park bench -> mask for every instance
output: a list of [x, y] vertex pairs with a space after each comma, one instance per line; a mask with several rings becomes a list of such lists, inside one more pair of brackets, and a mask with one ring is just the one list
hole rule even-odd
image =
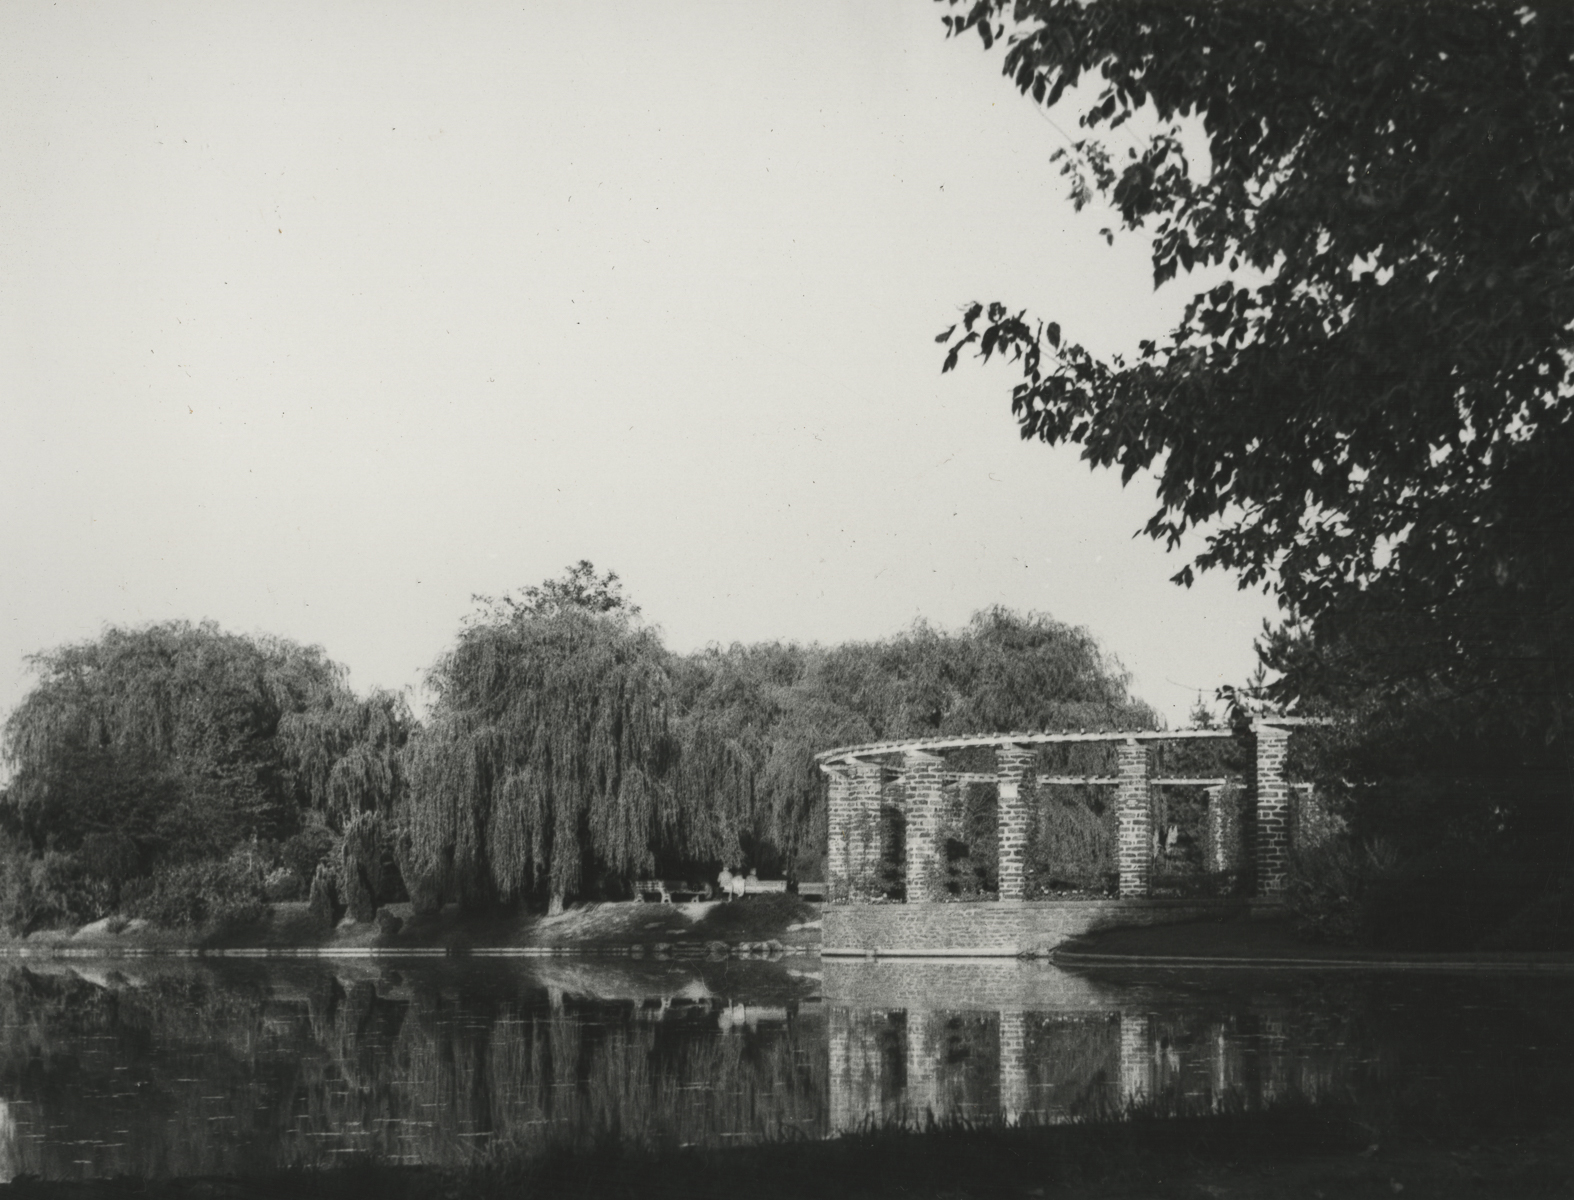
[[712, 891], [708, 884], [696, 885], [686, 881], [664, 880], [641, 880], [634, 883], [635, 898], [642, 902], [669, 903], [709, 899]]
[[784, 894], [788, 888], [785, 880], [762, 880], [748, 876], [744, 881], [744, 894]]
[[797, 886], [797, 893], [801, 899], [817, 899], [823, 901], [826, 897], [826, 883], [822, 881], [818, 882], [808, 882], [800, 881]]

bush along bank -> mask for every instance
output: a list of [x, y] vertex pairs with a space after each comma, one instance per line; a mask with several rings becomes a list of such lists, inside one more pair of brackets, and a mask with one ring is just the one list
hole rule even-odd
[[556, 915], [509, 911], [468, 912], [449, 904], [435, 912], [417, 913], [409, 902], [380, 905], [371, 921], [356, 922], [342, 912], [307, 901], [265, 903], [196, 923], [161, 925], [142, 918], [110, 917], [75, 929], [42, 931], [0, 943], [0, 950], [13, 953], [268, 952], [332, 953], [338, 951], [533, 951], [545, 953], [613, 953], [644, 957], [772, 957], [818, 953], [820, 938], [819, 906], [790, 895], [767, 895], [689, 904], [610, 902], [573, 906]]

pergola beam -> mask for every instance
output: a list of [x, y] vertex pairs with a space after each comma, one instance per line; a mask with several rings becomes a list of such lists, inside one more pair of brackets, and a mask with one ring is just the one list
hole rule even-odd
[[[974, 747], [997, 747], [1089, 742], [1161, 742], [1165, 741], [1232, 738], [1237, 735], [1231, 729], [1189, 729], [1183, 730], [1020, 732], [902, 740], [872, 743], [829, 750], [815, 756], [822, 768], [856, 758], [918, 751], [927, 752]], [[1275, 719], [1275, 724], [1286, 723]]]

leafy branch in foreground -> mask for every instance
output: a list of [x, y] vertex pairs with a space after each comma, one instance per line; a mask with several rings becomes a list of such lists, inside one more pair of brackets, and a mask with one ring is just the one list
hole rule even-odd
[[[1442, 702], [1472, 723], [1502, 720], [1556, 739], [1574, 708], [1574, 494], [1561, 477], [1574, 456], [1569, 400], [1574, 289], [1574, 11], [1562, 5], [1455, 0], [1379, 5], [1313, 0], [1268, 5], [1162, 0], [948, 0], [947, 36], [976, 31], [1020, 92], [1049, 107], [1075, 98], [1084, 135], [1064, 157], [1078, 206], [1098, 195], [1118, 210], [1120, 227], [1149, 237], [1155, 286], [1204, 270], [1208, 279], [1169, 334], [1143, 340], [1134, 359], [1099, 358], [1060, 327], [1001, 302], [972, 304], [942, 337], [947, 371], [965, 350], [1018, 366], [1011, 406], [1025, 438], [1079, 445], [1090, 464], [1156, 474], [1158, 506], [1145, 532], [1173, 547], [1195, 529], [1206, 544], [1175, 580], [1215, 567], [1277, 589], [1290, 619], [1272, 649], [1277, 700], [1315, 702], [1342, 688], [1375, 707]], [[1157, 121], [1122, 156], [1099, 139], [1140, 112]], [[1181, 121], [1200, 120], [1211, 161], [1186, 161]]]

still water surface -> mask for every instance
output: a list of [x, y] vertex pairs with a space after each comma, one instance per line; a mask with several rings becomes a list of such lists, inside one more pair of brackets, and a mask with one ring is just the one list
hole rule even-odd
[[1252, 1106], [1297, 1096], [1378, 1102], [1416, 1088], [1501, 1088], [1534, 1074], [1574, 1072], [1574, 979], [1221, 973], [1081, 976], [1036, 963], [635, 962], [623, 960], [436, 960], [339, 962], [154, 961], [11, 963], [0, 968], [0, 1178], [234, 1172], [369, 1152], [409, 1162], [460, 1163], [487, 1146], [534, 1147], [575, 1132], [615, 1126], [623, 1136], [708, 1144], [795, 1133], [815, 1138], [874, 1119], [921, 1115], [1058, 1120], [1119, 1107], [1133, 1097], [1179, 1101], [1187, 1107]]

